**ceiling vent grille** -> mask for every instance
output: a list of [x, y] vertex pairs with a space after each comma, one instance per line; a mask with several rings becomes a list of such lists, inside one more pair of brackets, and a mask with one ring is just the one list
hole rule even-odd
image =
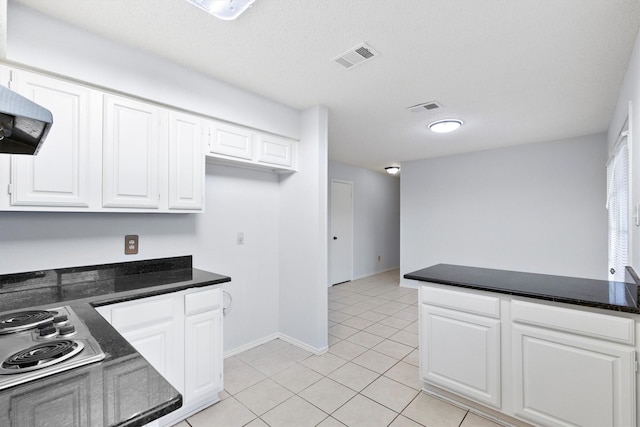
[[335, 62], [348, 69], [379, 56], [379, 54], [367, 44], [363, 43], [355, 47], [332, 59]]
[[428, 111], [430, 111], [442, 108], [442, 104], [436, 101], [433, 101], [429, 102], [423, 103], [408, 107], [406, 109], [414, 113], [418, 113]]

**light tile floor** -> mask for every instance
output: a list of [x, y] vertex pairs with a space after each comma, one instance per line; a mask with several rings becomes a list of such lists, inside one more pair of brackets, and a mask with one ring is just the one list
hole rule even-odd
[[394, 427], [426, 426], [431, 427], [499, 427], [495, 423], [421, 392], [418, 377], [418, 325], [417, 290], [399, 287], [399, 272], [395, 270], [329, 288], [329, 352], [318, 356], [278, 339], [226, 359], [224, 368], [225, 390], [221, 395], [221, 401], [180, 423], [175, 427], [256, 427], [263, 426], [280, 427], [333, 426], [367, 427], [387, 426]]

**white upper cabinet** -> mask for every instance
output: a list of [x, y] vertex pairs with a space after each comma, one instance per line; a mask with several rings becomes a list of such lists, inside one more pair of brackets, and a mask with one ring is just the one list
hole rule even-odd
[[161, 207], [160, 182], [160, 161], [159, 154], [165, 143], [163, 132], [160, 131], [162, 111], [160, 107], [114, 95], [104, 95], [103, 177], [103, 206], [108, 207], [157, 209]]
[[202, 119], [191, 115], [172, 111], [169, 116], [169, 209], [202, 210], [204, 203], [204, 172], [203, 131]]
[[293, 167], [293, 161], [296, 147], [293, 141], [278, 137], [264, 134], [260, 134], [258, 141], [258, 160], [259, 162], [271, 164], [289, 168]]
[[254, 155], [254, 150], [253, 146], [254, 134], [251, 130], [241, 127], [215, 122], [211, 122], [209, 140], [209, 148], [211, 153], [219, 154], [246, 160], [252, 160]]
[[209, 136], [207, 160], [210, 162], [262, 170], [267, 170], [279, 173], [288, 173], [296, 171], [297, 141], [264, 133], [240, 126], [212, 121], [209, 124]]
[[54, 125], [37, 156], [17, 155], [11, 156], [11, 184], [9, 188], [11, 206], [36, 206], [89, 208], [93, 191], [91, 171], [99, 159], [100, 144], [101, 94], [87, 87], [25, 71], [11, 71], [10, 88], [50, 110], [54, 118]]

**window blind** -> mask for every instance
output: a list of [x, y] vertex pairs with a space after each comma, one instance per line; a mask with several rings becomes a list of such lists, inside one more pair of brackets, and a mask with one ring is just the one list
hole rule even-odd
[[608, 230], [608, 250], [609, 280], [624, 282], [625, 274], [625, 268], [628, 264], [629, 250], [629, 150], [627, 142], [627, 133], [623, 132], [620, 136], [618, 143], [614, 148], [613, 154], [607, 165], [607, 175], [608, 179], [607, 190]]

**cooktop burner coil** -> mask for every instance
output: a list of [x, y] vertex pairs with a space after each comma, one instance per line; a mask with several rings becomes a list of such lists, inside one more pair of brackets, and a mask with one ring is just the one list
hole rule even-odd
[[81, 351], [85, 347], [82, 342], [70, 340], [53, 340], [55, 341], [44, 342], [13, 354], [6, 359], [2, 364], [0, 368], [5, 373], [20, 373], [43, 368], [63, 361], [72, 357]]
[[2, 315], [0, 315], [0, 334], [4, 334], [13, 333], [32, 328], [41, 323], [53, 320], [54, 314], [45, 310], [32, 310], [28, 311], [24, 311]]

